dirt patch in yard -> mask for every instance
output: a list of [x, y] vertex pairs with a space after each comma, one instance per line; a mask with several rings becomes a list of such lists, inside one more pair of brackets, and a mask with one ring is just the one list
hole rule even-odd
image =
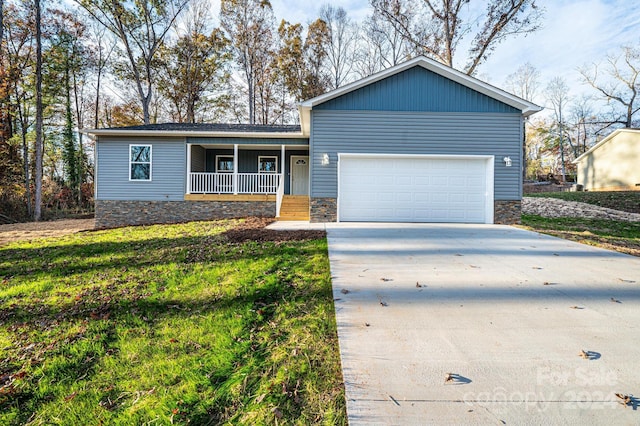
[[285, 231], [266, 229], [266, 226], [274, 222], [274, 219], [266, 218], [248, 218], [237, 226], [221, 234], [231, 242], [236, 243], [242, 243], [248, 241], [264, 242], [269, 241], [274, 242], [301, 241], [325, 238], [326, 231], [312, 230], [305, 230]]
[[43, 222], [34, 222], [11, 224], [0, 225], [0, 246], [5, 245], [13, 241], [30, 240], [47, 237], [54, 237], [94, 229], [95, 219], [66, 219], [62, 220]]

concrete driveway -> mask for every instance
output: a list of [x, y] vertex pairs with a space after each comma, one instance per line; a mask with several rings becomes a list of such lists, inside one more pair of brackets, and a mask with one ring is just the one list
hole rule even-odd
[[640, 424], [639, 400], [632, 398], [629, 406], [622, 406], [615, 394], [640, 395], [640, 259], [506, 226], [430, 224], [327, 224], [329, 251], [340, 346], [350, 424]]

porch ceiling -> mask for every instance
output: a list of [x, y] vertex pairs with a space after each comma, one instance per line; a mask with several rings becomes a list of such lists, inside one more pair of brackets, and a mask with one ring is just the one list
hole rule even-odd
[[[238, 144], [238, 149], [243, 150], [280, 150], [284, 146], [286, 150], [308, 150], [310, 145], [293, 145], [285, 144], [287, 145], [275, 144]], [[233, 149], [235, 144], [212, 144], [192, 143], [191, 146], [200, 146], [206, 149]]]

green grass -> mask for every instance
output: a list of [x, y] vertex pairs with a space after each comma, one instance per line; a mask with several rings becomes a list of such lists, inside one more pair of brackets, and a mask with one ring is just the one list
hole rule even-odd
[[633, 213], [640, 213], [640, 191], [612, 191], [608, 192], [556, 192], [529, 194], [524, 195], [528, 197], [548, 197], [561, 199], [569, 201], [576, 201]]
[[640, 257], [640, 223], [602, 219], [580, 218], [548, 218], [535, 215], [522, 215], [522, 225], [528, 229], [571, 240], [591, 245], [618, 251]]
[[346, 424], [345, 404], [332, 299], [326, 240], [230, 243], [223, 234], [235, 222], [219, 221], [173, 225], [124, 228], [11, 244], [0, 248], [0, 424], [123, 425], [162, 424]]

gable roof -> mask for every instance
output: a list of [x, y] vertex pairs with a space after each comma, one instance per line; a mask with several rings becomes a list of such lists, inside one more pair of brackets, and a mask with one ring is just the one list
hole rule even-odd
[[622, 129], [618, 129], [613, 132], [603, 139], [573, 161], [574, 164], [576, 164], [584, 158], [605, 144], [609, 143], [612, 140], [620, 133], [625, 133], [636, 134], [640, 139], [640, 129], [628, 128], [624, 128]]
[[311, 99], [304, 101], [299, 104], [300, 119], [303, 132], [308, 134], [310, 127], [310, 112], [314, 107], [346, 94], [417, 66], [421, 67], [501, 102], [522, 111], [523, 116], [527, 117], [543, 109], [539, 106], [491, 85], [424, 56], [420, 56], [346, 85]]
[[157, 123], [159, 124], [138, 125], [122, 127], [86, 130], [83, 132], [91, 137], [102, 136], [166, 136], [181, 137], [185, 136], [196, 137], [250, 137], [273, 138], [299, 138], [304, 137], [301, 132], [301, 127], [298, 125], [269, 125], [235, 124], [207, 123]]
[[301, 125], [265, 125], [198, 123], [194, 124], [184, 123], [167, 123], [100, 129], [89, 129], [81, 131], [92, 138], [100, 136], [130, 136], [183, 137], [187, 136], [196, 137], [239, 137], [284, 138], [295, 138], [308, 137], [310, 133], [310, 112], [314, 107], [417, 66], [425, 69], [521, 111], [525, 118], [543, 109], [537, 105], [431, 59], [420, 56], [311, 99], [301, 102], [298, 106]]

